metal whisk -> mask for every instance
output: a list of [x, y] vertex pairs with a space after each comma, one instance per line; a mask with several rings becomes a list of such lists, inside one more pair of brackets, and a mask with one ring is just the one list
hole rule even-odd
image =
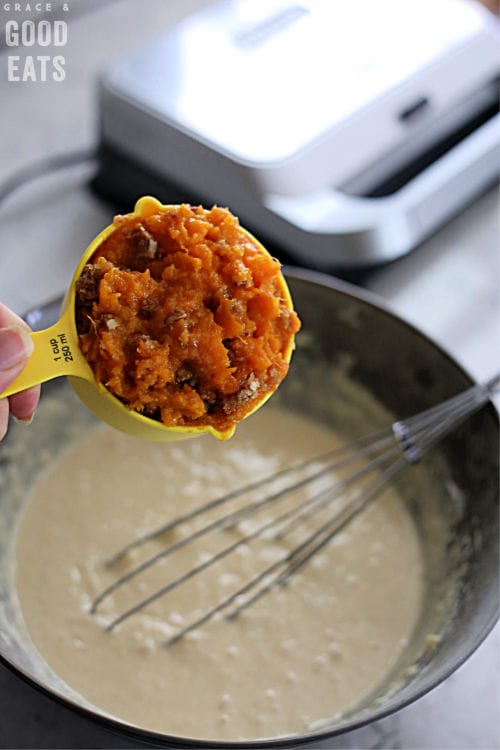
[[[500, 373], [486, 383], [476, 385], [442, 403], [406, 420], [395, 422], [389, 427], [357, 440], [353, 443], [290, 467], [212, 500], [137, 538], [104, 563], [110, 569], [133, 550], [217, 508], [224, 508], [241, 497], [252, 495], [253, 499], [236, 509], [227, 512], [167, 546], [119, 578], [97, 596], [91, 607], [91, 613], [96, 613], [102, 602], [138, 575], [163, 559], [207, 535], [233, 528], [242, 520], [255, 516], [262, 511], [275, 511], [275, 515], [241, 536], [119, 615], [106, 628], [110, 630], [208, 568], [258, 537], [282, 539], [318, 513], [319, 524], [279, 559], [272, 562], [242, 587], [177, 632], [165, 645], [171, 645], [224, 611], [230, 620], [253, 604], [272, 588], [283, 584], [323, 548], [350, 522], [369, 505], [406, 466], [418, 462], [425, 453], [486, 403], [500, 385]], [[297, 493], [299, 500], [279, 513], [279, 503], [291, 493]], [[328, 475], [349, 472], [341, 478], [328, 481]], [[340, 509], [334, 507], [340, 496], [347, 499]], [[331, 511], [326, 518], [319, 513]], [[319, 489], [310, 490], [318, 482]]]

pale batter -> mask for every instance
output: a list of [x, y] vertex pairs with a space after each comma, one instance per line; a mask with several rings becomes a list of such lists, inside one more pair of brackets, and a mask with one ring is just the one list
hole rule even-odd
[[91, 601], [123, 572], [160, 549], [166, 539], [156, 539], [112, 569], [103, 568], [103, 561], [140, 534], [148, 531], [190, 507], [306, 457], [327, 451], [338, 438], [322, 426], [270, 405], [240, 426], [234, 439], [222, 444], [208, 437], [170, 445], [142, 442], [102, 426], [85, 435], [51, 465], [37, 483], [18, 530], [16, 584], [24, 619], [34, 644], [55, 672], [96, 707], [139, 727], [180, 736], [209, 739], [255, 738], [298, 733], [358, 706], [386, 681], [411, 636], [420, 611], [423, 585], [421, 552], [414, 524], [396, 493], [390, 490], [299, 572], [289, 585], [268, 594], [234, 621], [212, 621], [168, 649], [162, 644], [180, 628], [246, 582], [252, 573], [284, 553], [299, 536], [280, 541], [267, 540], [246, 546], [201, 577], [170, 593], [108, 633], [104, 627], [111, 619], [176, 576], [175, 569], [199, 563], [223, 541], [229, 543], [245, 530], [271, 517], [269, 512], [241, 523], [221, 536], [159, 563], [104, 602], [95, 615], [88, 614]]

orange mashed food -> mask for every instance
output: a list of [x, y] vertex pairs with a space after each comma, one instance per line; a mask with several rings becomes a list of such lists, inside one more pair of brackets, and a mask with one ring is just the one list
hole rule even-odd
[[133, 214], [118, 216], [114, 219], [115, 230], [99, 247], [85, 267], [76, 287], [76, 320], [80, 346], [98, 381], [131, 409], [171, 426], [212, 426], [219, 431], [229, 429], [249, 413], [267, 395], [277, 388], [287, 373], [290, 350], [300, 323], [287, 295], [279, 263], [242, 229], [237, 220], [227, 209], [216, 207], [209, 210], [184, 204], [165, 208], [146, 218], [139, 218]]

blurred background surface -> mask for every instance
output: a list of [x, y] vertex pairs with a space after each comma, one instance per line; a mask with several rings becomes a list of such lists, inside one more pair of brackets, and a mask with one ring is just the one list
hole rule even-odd
[[[100, 73], [117, 60], [150, 43], [156, 36], [190, 14], [213, 5], [207, 0], [148, 0], [139, 4], [133, 0], [71, 0], [66, 4], [56, 1], [50, 12], [35, 18], [64, 19], [68, 24], [68, 41], [64, 48], [66, 77], [63, 81], [8, 81], [7, 59], [14, 51], [0, 39], [0, 98], [2, 105], [0, 152], [0, 184], [21, 170], [46, 159], [61, 154], [95, 153], [99, 138], [97, 80]], [[453, 355], [474, 378], [489, 378], [499, 366], [500, 316], [500, 226], [497, 188], [493, 185], [405, 256], [376, 268], [359, 269], [349, 276], [357, 283], [382, 296], [395, 311], [420, 328]], [[110, 194], [104, 197], [88, 187], [98, 168], [96, 159], [77, 160], [70, 167], [40, 175], [4, 197], [0, 211], [0, 299], [19, 313], [63, 294], [76, 261], [88, 243], [123, 205]], [[498, 627], [469, 661], [441, 686], [397, 715], [323, 745], [332, 748], [495, 748], [500, 743], [498, 714], [500, 637]], [[130, 747], [139, 745], [111, 735], [46, 698], [0, 666], [0, 743], [2, 747]], [[2, 30], [9, 19], [29, 17], [31, 13], [13, 12], [14, 4], [2, 4]], [[300, 263], [281, 246], [278, 251], [284, 261]], [[41, 51], [31, 47], [28, 53], [37, 54]]]

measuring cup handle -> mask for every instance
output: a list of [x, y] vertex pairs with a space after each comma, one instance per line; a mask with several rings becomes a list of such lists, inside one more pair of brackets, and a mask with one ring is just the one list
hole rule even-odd
[[77, 342], [71, 334], [63, 319], [52, 326], [44, 330], [31, 333], [34, 345], [34, 350], [23, 369], [4, 391], [0, 393], [0, 399], [24, 390], [34, 385], [65, 375], [85, 376], [85, 368], [89, 366], [80, 351]]

